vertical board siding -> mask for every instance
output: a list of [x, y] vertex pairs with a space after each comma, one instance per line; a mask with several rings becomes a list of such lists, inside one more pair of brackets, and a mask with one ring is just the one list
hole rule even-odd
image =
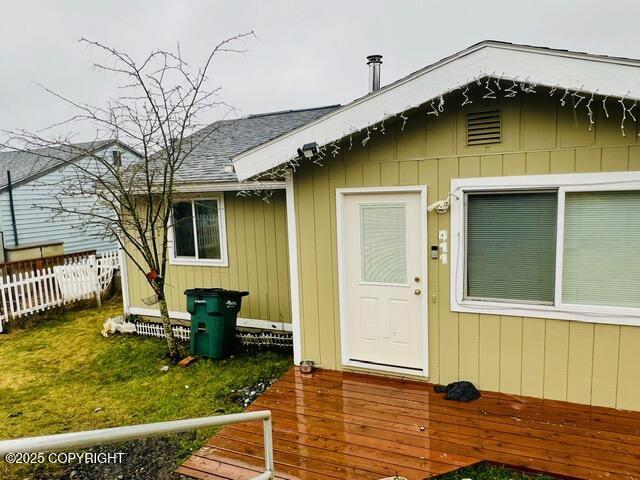
[[544, 379], [546, 324], [545, 319], [531, 318], [524, 318], [522, 325], [522, 350], [521, 373], [521, 395], [537, 397], [542, 397], [544, 390]]
[[[200, 287], [217, 287], [249, 291], [250, 295], [244, 299], [240, 317], [288, 323], [291, 319], [286, 222], [285, 193], [279, 190], [275, 192], [269, 204], [256, 197], [239, 197], [234, 193], [225, 193], [225, 208], [229, 267], [169, 265], [166, 277], [169, 310], [185, 312], [184, 291], [189, 288]], [[132, 261], [128, 260], [127, 267], [128, 273], [129, 295], [131, 306], [143, 308], [158, 308], [144, 304], [143, 299], [153, 294], [145, 278]]]
[[[342, 187], [409, 185], [427, 185], [429, 203], [445, 198], [449, 191], [451, 179], [465, 177], [640, 170], [640, 148], [635, 127], [628, 121], [626, 137], [620, 134], [620, 118], [608, 119], [599, 111], [597, 122], [590, 131], [587, 117], [571, 108], [563, 108], [545, 94], [501, 101], [503, 128], [503, 143], [494, 145], [467, 147], [464, 126], [467, 109], [455, 109], [452, 105], [460, 105], [454, 97], [449, 104], [451, 109], [436, 117], [421, 111], [411, 116], [402, 132], [400, 122], [385, 121], [385, 136], [376, 133], [363, 148], [360, 138], [353, 137], [353, 149], [343, 148], [337, 158], [329, 160], [325, 167], [306, 166], [295, 173], [301, 278], [303, 355], [329, 368], [341, 369], [340, 323], [338, 303], [335, 189]], [[428, 259], [429, 380], [437, 384], [469, 379], [483, 389], [588, 404], [640, 410], [640, 385], [636, 366], [640, 361], [640, 327], [624, 327], [557, 320], [476, 314], [460, 314], [450, 311], [450, 266]], [[449, 214], [430, 213], [427, 218], [428, 241], [425, 254], [429, 257], [429, 246], [438, 244], [438, 229], [450, 230]], [[488, 105], [480, 103], [469, 106], [480, 109]]]
[[591, 379], [593, 371], [593, 353], [594, 325], [588, 323], [570, 322], [568, 362], [567, 400], [579, 403], [585, 403], [589, 401], [591, 394]]
[[[440, 383], [439, 312], [439, 282], [437, 281], [438, 271], [438, 261], [427, 261], [428, 301], [429, 341], [428, 345], [429, 351], [429, 374], [431, 379], [436, 383]], [[432, 203], [438, 200], [439, 194], [437, 179], [439, 175], [439, 164], [438, 159], [420, 160], [419, 169], [419, 176], [418, 180], [420, 185], [427, 185], [428, 203]], [[438, 245], [438, 217], [433, 215], [427, 215], [427, 229], [428, 241], [427, 246]]]
[[[450, 271], [449, 264], [438, 263], [438, 273], [435, 279], [430, 279], [430, 284], [435, 280], [439, 283], [439, 295], [438, 299], [439, 313], [439, 341], [440, 359], [440, 383], [449, 383], [459, 378], [459, 323], [458, 314], [450, 311], [448, 300], [450, 296]], [[440, 158], [439, 177], [439, 191], [442, 197], [444, 192], [448, 193], [451, 179], [459, 177], [459, 163], [457, 157]], [[438, 229], [449, 231], [450, 213], [438, 214]], [[449, 238], [449, 243], [454, 240]]]
[[[327, 206], [331, 204], [329, 190], [329, 169], [323, 168], [314, 170], [314, 186], [313, 207], [315, 223], [316, 247], [316, 253], [318, 261], [316, 265], [316, 274], [318, 298], [318, 314], [320, 338], [335, 338], [337, 334], [333, 305], [331, 300], [334, 290], [333, 266], [334, 262], [332, 242], [321, 241], [326, 233], [331, 231], [331, 217]], [[336, 367], [335, 359], [339, 357], [339, 352], [335, 347], [335, 342], [327, 342], [326, 349], [321, 352], [321, 365], [330, 365], [330, 369]]]

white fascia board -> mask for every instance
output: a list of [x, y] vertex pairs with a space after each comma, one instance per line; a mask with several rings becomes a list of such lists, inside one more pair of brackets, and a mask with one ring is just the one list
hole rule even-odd
[[[287, 187], [285, 181], [249, 181], [245, 182], [194, 182], [174, 183], [173, 192], [184, 193], [200, 193], [223, 192], [236, 192], [262, 190], [283, 190]], [[140, 195], [145, 195], [148, 193], [143, 189], [133, 192]], [[159, 193], [161, 189], [156, 192], [154, 193]]]
[[523, 80], [527, 79], [536, 84], [567, 89], [572, 93], [578, 90], [582, 92], [592, 92], [613, 97], [640, 98], [640, 63], [631, 61], [617, 61], [601, 57], [585, 55], [571, 55], [567, 52], [562, 52], [522, 48], [491, 48], [488, 52], [485, 74], [499, 75], [504, 71], [505, 77]]
[[493, 43], [489, 42], [472, 47], [404, 78], [375, 93], [365, 96], [299, 128], [234, 157], [233, 164], [239, 180], [245, 180], [291, 160], [302, 145], [314, 142], [323, 145], [340, 139], [352, 132], [361, 130], [386, 118], [422, 104], [482, 76], [490, 75], [507, 79], [526, 80], [535, 84], [574, 91], [593, 92], [614, 97], [640, 98], [640, 62], [635, 61], [531, 47]]

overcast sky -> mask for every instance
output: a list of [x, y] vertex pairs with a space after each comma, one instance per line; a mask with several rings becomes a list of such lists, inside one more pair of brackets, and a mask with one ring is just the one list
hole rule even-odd
[[[227, 37], [253, 29], [258, 37], [242, 42], [248, 53], [220, 58], [214, 66], [212, 81], [223, 88], [223, 98], [244, 114], [345, 103], [367, 92], [366, 54], [383, 54], [382, 81], [383, 85], [482, 40], [490, 39], [619, 56], [640, 58], [640, 0], [433, 1], [367, 1], [237, 0], [232, 1], [126, 0], [93, 1], [81, 0], [3, 1], [0, 34], [0, 129], [39, 129], [69, 117], [71, 111], [37, 86], [37, 82], [81, 102], [103, 105], [110, 95], [117, 95], [115, 78], [91, 69], [91, 62], [100, 58], [95, 51], [78, 44], [77, 39], [83, 36], [109, 44], [140, 58], [153, 49], [180, 46], [185, 57], [193, 64], [200, 63], [212, 46]], [[92, 136], [90, 131], [80, 131], [77, 140]]]

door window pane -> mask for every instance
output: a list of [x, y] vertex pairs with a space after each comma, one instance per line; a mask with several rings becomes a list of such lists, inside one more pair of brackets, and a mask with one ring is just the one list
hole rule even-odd
[[402, 284], [407, 284], [406, 225], [406, 206], [395, 204], [378, 204], [360, 206], [361, 218], [361, 227], [362, 277], [364, 282], [372, 282]]
[[180, 202], [173, 205], [173, 223], [174, 241], [175, 255], [179, 257], [196, 257], [194, 239], [192, 206], [191, 202]]
[[221, 259], [221, 254], [218, 204], [217, 200], [196, 200], [195, 203], [198, 250], [198, 257], [205, 259]]
[[523, 193], [489, 193], [467, 194], [467, 261], [466, 296], [470, 298], [507, 300], [521, 302], [554, 303], [557, 206], [557, 192], [527, 192]]
[[565, 199], [565, 213], [562, 302], [572, 304], [632, 307], [640, 307], [640, 191], [610, 191], [608, 192], [585, 192], [567, 193]]

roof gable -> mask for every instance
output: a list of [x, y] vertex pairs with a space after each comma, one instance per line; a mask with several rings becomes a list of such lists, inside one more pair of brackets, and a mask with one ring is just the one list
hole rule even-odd
[[380, 122], [385, 119], [421, 105], [483, 77], [493, 77], [505, 80], [524, 82], [584, 94], [596, 93], [613, 97], [640, 99], [640, 60], [618, 58], [490, 41], [475, 45], [409, 75], [377, 91], [356, 100], [320, 118], [277, 138], [233, 157], [234, 167], [239, 180], [244, 180], [286, 163], [295, 158], [297, 149], [307, 143], [316, 142], [320, 145], [325, 145]]
[[92, 142], [88, 142], [65, 145], [60, 145], [28, 150], [18, 150], [0, 151], [0, 191], [5, 190], [8, 185], [6, 172], [11, 171], [12, 185], [15, 186], [35, 180], [59, 169], [72, 162], [89, 154], [95, 154], [115, 144], [139, 156], [139, 154], [123, 143], [113, 139]]

